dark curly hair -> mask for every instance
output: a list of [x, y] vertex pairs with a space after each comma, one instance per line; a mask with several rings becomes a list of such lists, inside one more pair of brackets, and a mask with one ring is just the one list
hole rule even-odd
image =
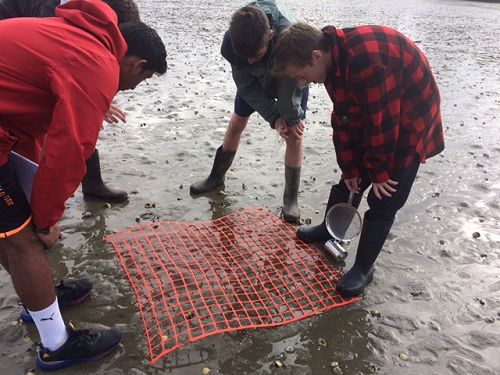
[[120, 30], [127, 44], [128, 48], [126, 55], [132, 55], [147, 60], [147, 63], [143, 69], [155, 71], [158, 74], [164, 74], [167, 69], [167, 63], [166, 59], [167, 55], [165, 45], [155, 30], [142, 22], [138, 21], [133, 22], [127, 22], [119, 25]]
[[134, 21], [140, 21], [139, 8], [134, 0], [101, 0], [105, 3], [111, 7], [115, 12], [117, 16], [118, 20], [118, 24]]

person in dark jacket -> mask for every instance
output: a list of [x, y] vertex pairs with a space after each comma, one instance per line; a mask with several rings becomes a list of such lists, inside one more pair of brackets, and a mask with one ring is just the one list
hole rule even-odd
[[[409, 39], [395, 30], [381, 26], [364, 26], [342, 29], [328, 26], [321, 30], [302, 23], [292, 26], [283, 32], [278, 41], [275, 57], [275, 74], [288, 74], [303, 84], [312, 82], [324, 84], [334, 105], [331, 120], [336, 157], [342, 172], [340, 182], [332, 187], [326, 210], [338, 203], [347, 202], [350, 192], [355, 194], [353, 205], [357, 207], [361, 200], [363, 192], [371, 186], [367, 199], [369, 207], [365, 214], [354, 266], [344, 275], [337, 287], [337, 291], [345, 297], [361, 294], [373, 277], [375, 262], [389, 233], [398, 210], [404, 206], [409, 195], [420, 164], [444, 150], [444, 140], [440, 109], [440, 94], [429, 64], [421, 50]], [[329, 241], [330, 236], [323, 221], [319, 226], [298, 228], [297, 237], [307, 242]]]
[[[134, 89], [139, 83], [155, 74], [164, 74], [167, 68], [165, 46], [155, 30], [139, 21], [127, 22], [118, 26], [116, 13], [105, 2], [94, 0], [74, 0], [57, 8], [55, 17], [33, 19], [19, 18], [0, 21], [0, 43], [3, 52], [0, 57], [0, 263], [11, 276], [16, 292], [23, 302], [40, 335], [41, 346], [36, 365], [43, 370], [54, 370], [85, 362], [99, 360], [114, 349], [121, 341], [121, 332], [115, 328], [96, 331], [78, 330], [70, 325], [66, 327], [60, 312], [59, 295], [54, 288], [52, 274], [45, 251], [56, 243], [60, 235], [59, 221], [64, 211], [66, 201], [75, 191], [85, 174], [85, 162], [93, 152], [104, 117], [118, 90]], [[44, 152], [33, 180], [31, 196], [25, 196], [19, 177], [27, 172], [27, 168], [15, 168], [10, 156], [17, 142], [44, 139]], [[67, 293], [79, 293], [79, 284]]]
[[[82, 182], [82, 191], [85, 196], [100, 199], [109, 202], [119, 202], [127, 200], [128, 196], [127, 192], [119, 189], [114, 189], [107, 186], [102, 180], [99, 153], [97, 149], [86, 162], [87, 172]], [[54, 17], [56, 7], [68, 1], [66, 0], [0, 0], [0, 20], [5, 19], [21, 17]], [[119, 24], [131, 21], [140, 21], [140, 17], [138, 7], [134, 0], [101, 0], [106, 3], [114, 10], [117, 15]], [[38, 162], [43, 141], [40, 141], [36, 144], [25, 144], [21, 143], [16, 147], [16, 151], [34, 161]], [[126, 119], [124, 112], [118, 107], [111, 104], [105, 119], [107, 123], [116, 123], [120, 120], [125, 123]]]
[[302, 137], [304, 129], [303, 120], [305, 116], [308, 92], [308, 87], [299, 86], [296, 80], [285, 77], [273, 77], [272, 72], [273, 56], [276, 37], [293, 22], [293, 19], [278, 8], [274, 0], [257, 0], [234, 12], [229, 29], [224, 36], [221, 49], [222, 56], [231, 64], [233, 78], [237, 88], [234, 104], [234, 110], [221, 147], [217, 150], [213, 166], [208, 178], [191, 184], [190, 191], [194, 195], [209, 192], [224, 182], [225, 175], [232, 163], [240, 142], [240, 138], [252, 113], [257, 112], [286, 140], [285, 167], [285, 184], [282, 215], [286, 221], [297, 222], [301, 216], [297, 201], [299, 188], [302, 157]]

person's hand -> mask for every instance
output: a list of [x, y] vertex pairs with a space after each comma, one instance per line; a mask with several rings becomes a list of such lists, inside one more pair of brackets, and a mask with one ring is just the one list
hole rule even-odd
[[388, 197], [392, 197], [392, 193], [396, 192], [395, 186], [399, 183], [398, 182], [390, 179], [385, 182], [381, 183], [372, 183], [372, 187], [374, 194], [378, 199], [382, 199], [382, 196]]
[[280, 136], [285, 139], [288, 139], [289, 137], [298, 139], [301, 138], [304, 132], [305, 126], [303, 121], [300, 121], [294, 125], [289, 128], [287, 124], [281, 117], [275, 123], [275, 128]]
[[117, 123], [121, 120], [124, 123], [126, 123], [126, 117], [124, 112], [118, 107], [112, 104], [111, 104], [109, 109], [107, 113], [105, 114], [104, 119], [106, 122], [110, 124]]
[[288, 128], [287, 124], [282, 118], [278, 118], [275, 122], [275, 128], [278, 133], [278, 135], [282, 137], [283, 139], [287, 139], [288, 137]]
[[293, 139], [299, 139], [303, 137], [305, 126], [303, 121], [299, 121], [299, 122], [292, 126], [288, 128], [288, 137], [290, 137]]
[[353, 177], [355, 178], [345, 179], [344, 180], [344, 181], [349, 191], [354, 193], [357, 194], [360, 192], [360, 188], [359, 185], [361, 180], [360, 177]]
[[38, 232], [35, 231], [35, 234], [38, 238], [43, 244], [47, 250], [49, 249], [60, 239], [61, 235], [61, 231], [60, 226], [59, 224], [55, 224], [55, 225], [51, 227], [49, 233], [46, 234]]

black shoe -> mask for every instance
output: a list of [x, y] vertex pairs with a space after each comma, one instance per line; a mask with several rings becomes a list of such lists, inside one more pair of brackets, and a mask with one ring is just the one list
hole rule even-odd
[[108, 354], [120, 343], [122, 336], [121, 330], [115, 329], [111, 329], [98, 331], [80, 330], [76, 330], [71, 324], [67, 329], [69, 337], [63, 346], [55, 351], [51, 351], [41, 346], [38, 355], [36, 363], [38, 368], [48, 371], [57, 370], [81, 363], [92, 362], [98, 361]]
[[[55, 286], [57, 299], [60, 308], [65, 308], [81, 304], [90, 296], [92, 289], [92, 285], [89, 280], [84, 279], [79, 280], [64, 282], [61, 280], [60, 284]], [[26, 323], [32, 323], [33, 320], [27, 309], [23, 307], [20, 317], [21, 320]]]
[[374, 272], [374, 268], [373, 264], [366, 272], [364, 268], [355, 264], [342, 278], [338, 285], [336, 287], [336, 291], [343, 297], [347, 298], [359, 295], [364, 291], [368, 284], [372, 281]]

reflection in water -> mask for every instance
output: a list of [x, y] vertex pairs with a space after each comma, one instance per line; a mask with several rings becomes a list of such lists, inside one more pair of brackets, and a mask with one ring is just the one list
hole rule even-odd
[[245, 350], [234, 349], [233, 353], [225, 355], [226, 359], [222, 363], [220, 368], [223, 373], [228, 374], [233, 373], [262, 374], [273, 373], [278, 370], [275, 364], [276, 359], [281, 361], [285, 367], [281, 370], [288, 374], [333, 374], [332, 362], [336, 362], [344, 374], [372, 374], [379, 368], [380, 360], [373, 357], [374, 340], [371, 334], [372, 328], [369, 316], [365, 310], [352, 309], [347, 310], [333, 310], [320, 316], [275, 329], [250, 331], [248, 335], [253, 344]]
[[235, 200], [230, 200], [228, 196], [222, 191], [217, 191], [207, 195], [209, 199], [208, 202], [210, 206], [210, 211], [212, 214], [212, 220], [215, 220], [219, 218], [227, 215], [231, 213], [235, 210], [234, 208]]

